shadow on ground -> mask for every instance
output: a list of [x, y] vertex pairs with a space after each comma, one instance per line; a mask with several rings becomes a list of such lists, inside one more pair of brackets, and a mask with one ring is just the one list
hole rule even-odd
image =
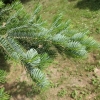
[[80, 9], [88, 9], [92, 11], [100, 10], [100, 0], [81, 0], [76, 4], [75, 8], [76, 7]]
[[10, 64], [8, 64], [5, 58], [5, 55], [1, 53], [0, 54], [0, 69], [5, 70], [8, 72], [10, 71]]
[[9, 83], [4, 84], [5, 89], [11, 96], [11, 100], [27, 100], [27, 98], [33, 98], [40, 93], [39, 89], [36, 89], [38, 88], [32, 85], [29, 85], [25, 82], [14, 82], [10, 84], [7, 84]]

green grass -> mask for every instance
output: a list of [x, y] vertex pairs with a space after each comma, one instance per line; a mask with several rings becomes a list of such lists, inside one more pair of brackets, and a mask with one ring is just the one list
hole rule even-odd
[[[71, 27], [80, 31], [84, 30], [88, 30], [87, 29], [91, 32], [89, 33], [95, 33], [93, 34], [100, 33], [100, 22], [99, 18], [100, 14], [100, 10], [97, 5], [99, 1], [95, 4], [94, 5], [92, 3], [95, 3], [91, 1], [91, 4], [92, 4], [91, 6], [93, 5], [93, 7], [95, 6], [99, 9], [95, 10], [95, 8], [91, 10], [89, 4], [88, 5], [88, 0], [87, 1], [83, 0], [54, 0], [56, 1], [52, 0], [31, 0], [29, 1], [28, 1], [24, 4], [27, 11], [32, 12], [32, 8], [33, 9], [35, 5], [40, 4], [42, 5], [42, 9], [41, 14], [44, 20], [47, 20], [50, 24], [52, 20], [53, 20], [54, 16], [60, 13], [62, 13], [64, 16], [64, 20], [71, 20]], [[84, 6], [82, 10], [82, 4], [79, 2], [84, 1], [85, 1], [87, 6], [86, 7], [84, 3], [83, 7], [84, 5], [85, 7]], [[81, 5], [81, 9], [80, 7]]]

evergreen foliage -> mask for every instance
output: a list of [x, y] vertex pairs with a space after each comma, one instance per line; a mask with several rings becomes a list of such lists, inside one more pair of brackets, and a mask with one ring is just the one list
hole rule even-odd
[[[1, 87], [0, 90], [0, 100], [10, 100], [10, 95], [6, 92], [5, 91], [4, 87]], [[0, 70], [0, 84], [7, 82], [6, 81], [6, 75], [7, 75], [6, 71], [2, 70]]]
[[1, 9], [4, 5], [5, 4], [1, 1], [3, 0], [0, 0], [0, 7]]
[[6, 81], [6, 72], [4, 70], [0, 70], [0, 83], [5, 83]]
[[0, 91], [0, 100], [10, 100], [10, 96], [7, 92], [6, 93], [4, 88], [3, 88], [1, 88]]
[[39, 14], [39, 12], [41, 8], [41, 6], [37, 6], [34, 11], [32, 15], [28, 15], [23, 8], [22, 4], [20, 2], [16, 2], [9, 6], [8, 6], [4, 8], [0, 11], [0, 44], [9, 56], [12, 57], [12, 58], [22, 62], [33, 80], [34, 81], [36, 82], [38, 86], [42, 88], [48, 86], [49, 84], [48, 80], [45, 76], [45, 74], [40, 70], [43, 68], [39, 67], [46, 61], [47, 57], [48, 56], [40, 56], [36, 50], [31, 48], [31, 49], [27, 51], [24, 47], [21, 46], [17, 40], [19, 39], [34, 40], [29, 42], [40, 41], [45, 41], [51, 45], [58, 46], [62, 47], [64, 51], [68, 52], [70, 54], [75, 57], [81, 57], [86, 56], [89, 50], [93, 49], [97, 49], [99, 46], [99, 45], [92, 37], [88, 37], [87, 34], [89, 32], [84, 32], [76, 33], [76, 32], [71, 30], [69, 26], [69, 21], [63, 22], [62, 21], [62, 16], [61, 14], [57, 16], [56, 16], [52, 24], [49, 28], [45, 27], [45, 21], [42, 21], [41, 17]]

